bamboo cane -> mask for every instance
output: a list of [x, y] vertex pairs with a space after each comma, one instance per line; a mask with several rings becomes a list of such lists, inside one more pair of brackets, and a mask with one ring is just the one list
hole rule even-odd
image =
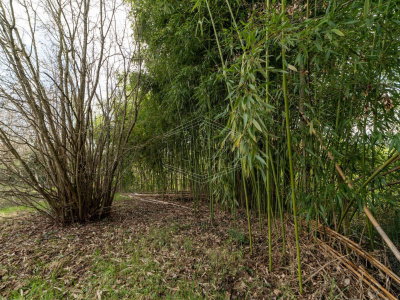
[[[272, 164], [270, 154], [269, 136], [267, 131], [266, 136], [266, 152], [268, 156], [267, 165], [266, 183], [267, 201], [268, 228], [268, 240], [269, 262], [269, 270], [272, 271], [272, 232], [271, 217], [272, 219], [271, 212], [271, 179], [270, 177]], [[266, 103], [269, 104], [269, 57], [268, 30], [266, 33]], [[271, 1], [267, 0], [266, 4], [268, 13], [270, 8], [270, 2]]]
[[282, 235], [282, 242], [283, 246], [282, 251], [284, 257], [286, 254], [286, 238], [284, 222], [283, 207], [283, 200], [280, 194], [279, 183], [272, 161], [271, 149], [269, 147], [269, 153], [270, 161], [271, 161], [270, 165], [275, 183], [276, 194], [281, 223]]
[[[292, 154], [291, 134], [290, 129], [289, 103], [287, 81], [286, 72], [285, 72], [282, 79], [283, 81], [283, 90], [285, 106], [286, 131], [287, 139], [287, 143], [289, 159], [290, 178], [291, 186], [291, 194], [293, 209], [293, 213], [295, 229], [296, 245], [297, 256], [298, 270], [298, 275], [299, 281], [300, 293], [303, 293], [301, 264], [299, 238], [297, 216], [297, 209], [296, 204], [295, 189], [294, 172]], [[282, 51], [282, 60], [283, 68], [286, 69], [285, 62], [285, 50], [283, 46]], [[282, 1], [282, 13], [284, 14], [286, 11], [286, 1]], [[282, 38], [284, 35], [282, 32]], [[283, 19], [284, 22], [284, 16]]]
[[318, 231], [322, 232], [324, 231], [330, 235], [334, 236], [336, 240], [337, 239], [354, 251], [359, 255], [365, 259], [366, 259], [373, 265], [380, 270], [385, 273], [391, 278], [399, 284], [400, 284], [400, 277], [394, 273], [379, 261], [377, 260], [367, 252], [359, 248], [359, 246], [354, 242], [348, 238], [333, 230], [329, 228], [326, 228], [322, 229], [323, 225], [319, 225], [318, 227]]
[[[399, 251], [387, 235], [383, 230], [372, 214], [368, 207], [364, 204], [363, 210], [372, 224], [390, 249], [398, 260], [400, 261], [400, 253]], [[373, 175], [371, 175], [369, 179], [364, 183], [362, 187], [364, 187], [388, 165], [400, 154], [396, 153], [395, 155], [384, 164], [375, 171]], [[345, 175], [343, 171], [339, 165], [335, 161], [335, 167], [338, 172], [345, 182], [346, 182], [350, 189], [354, 190], [354, 187], [350, 181]], [[325, 147], [320, 137], [316, 132], [313, 127], [312, 132], [316, 136], [320, 143], [322, 148], [327, 152], [330, 159], [334, 162], [334, 158], [330, 151]], [[300, 112], [302, 116], [306, 121], [309, 126], [310, 124], [308, 118], [304, 114]], [[350, 205], [354, 202], [354, 198], [349, 204], [348, 208], [345, 212], [349, 209]], [[341, 222], [339, 222], [337, 230], [340, 228]], [[343, 222], [343, 215], [341, 220]]]
[[245, 196], [246, 211], [247, 215], [248, 226], [249, 236], [250, 251], [251, 255], [253, 253], [252, 240], [252, 233], [251, 228], [250, 215], [248, 199], [246, 184], [244, 169], [242, 171], [242, 177], [243, 185]]
[[380, 297], [387, 299], [396, 300], [397, 298], [384, 288], [362, 267], [358, 267], [353, 263], [349, 260], [342, 256], [335, 250], [326, 244], [321, 240], [319, 240], [320, 244], [327, 252], [332, 254], [335, 257], [349, 270], [355, 275], [359, 278], [376, 292], [377, 292]]
[[[398, 156], [399, 158], [399, 153], [395, 153], [393, 156], [382, 165], [378, 168], [376, 170], [363, 184], [360, 189], [364, 189], [380, 172], [390, 164], [394, 161], [395, 161]], [[355, 200], [356, 199], [352, 199], [348, 205], [343, 213], [340, 221], [339, 222], [337, 230], [338, 229], [339, 230], [341, 223], [342, 223], [345, 216], [348, 212], [350, 208], [353, 204]], [[349, 187], [354, 190], [353, 186], [350, 181], [350, 183]], [[343, 172], [342, 171], [343, 175], [341, 173], [342, 179], [344, 175], [345, 176]]]

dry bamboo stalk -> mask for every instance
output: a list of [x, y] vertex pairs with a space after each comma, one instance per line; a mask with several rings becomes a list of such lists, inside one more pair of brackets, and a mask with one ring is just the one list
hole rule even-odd
[[[400, 169], [400, 166], [396, 167], [380, 175], [384, 176], [394, 172]], [[356, 182], [365, 177], [363, 174], [362, 176], [360, 176], [354, 180], [352, 181]], [[392, 164], [393, 163], [397, 161], [400, 160], [400, 156], [398, 157], [394, 160], [393, 160]], [[378, 167], [374, 169], [369, 172], [370, 173], [372, 173], [376, 171], [379, 167]]]
[[322, 247], [326, 252], [334, 257], [338, 260], [349, 270], [357, 277], [363, 280], [367, 285], [371, 286], [371, 287], [375, 292], [379, 293], [379, 294], [382, 298], [383, 296], [376, 287], [372, 286], [370, 282], [367, 280], [356, 270], [349, 264], [347, 262], [342, 256], [332, 248], [323, 242], [322, 240], [318, 239], [319, 242]]
[[[375, 259], [372, 255], [365, 251], [359, 248], [359, 247], [355, 242], [335, 231], [327, 227], [323, 228], [323, 225], [319, 225], [317, 229], [322, 233], [327, 233], [328, 235], [332, 235], [337, 239], [356, 252], [357, 252], [357, 254], [366, 259], [373, 265], [381, 271], [385, 273], [392, 279], [398, 283], [400, 284], [400, 277], [398, 276], [389, 269], [379, 261]], [[311, 221], [313, 225], [315, 225], [315, 221]]]
[[142, 202], [147, 202], [151, 203], [156, 204], [170, 205], [179, 207], [191, 210], [193, 210], [194, 209], [185, 206], [176, 204], [174, 203], [162, 201], [157, 200], [153, 199], [146, 199], [146, 200], [131, 194], [130, 193], [129, 197], [135, 200], [144, 201]]
[[[388, 183], [383, 187], [387, 187], [395, 185], [400, 184], [400, 180], [396, 181], [390, 183]], [[371, 191], [376, 190], [376, 188], [372, 188], [372, 189], [369, 190]]]
[[[366, 214], [368, 218], [380, 235], [390, 249], [398, 260], [400, 261], [400, 253], [399, 251], [387, 235], [383, 230], [380, 225], [374, 217], [368, 207], [364, 203], [363, 210], [365, 214]], [[348, 179], [339, 165], [335, 161], [335, 167], [338, 172], [342, 178], [352, 190], [354, 190], [354, 186]], [[330, 159], [334, 162], [334, 158], [330, 151], [325, 147], [322, 140], [316, 132], [314, 128], [312, 128], [312, 131], [319, 141], [321, 146], [327, 153]], [[300, 110], [300, 113], [309, 126], [310, 124], [308, 118]], [[376, 171], [377, 172], [380, 170]]]
[[385, 294], [385, 296], [389, 298], [390, 299], [398, 299], [394, 296], [377, 282], [375, 278], [371, 275], [361, 266], [356, 266], [352, 261], [348, 260], [347, 261], [354, 269], [360, 273], [363, 278], [366, 278], [378, 288], [381, 292]]
[[[382, 174], [382, 176], [384, 176], [394, 172], [400, 169], [400, 166], [398, 166]], [[400, 160], [400, 156], [395, 160], [396, 162], [399, 158]]]
[[329, 253], [339, 260], [346, 268], [350, 270], [353, 274], [362, 279], [362, 281], [370, 287], [382, 298], [387, 299], [395, 300], [398, 299], [394, 296], [377, 282], [364, 268], [358, 267], [353, 263], [349, 260], [342, 256], [338, 252], [322, 241], [322, 240], [318, 239], [322, 247]]

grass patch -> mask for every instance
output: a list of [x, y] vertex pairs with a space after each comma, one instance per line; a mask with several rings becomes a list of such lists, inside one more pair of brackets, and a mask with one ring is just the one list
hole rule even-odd
[[[208, 211], [198, 212], [195, 217], [190, 211], [174, 206], [163, 205], [159, 206], [147, 202], [126, 200], [122, 196], [116, 203], [115, 215], [108, 220], [82, 225], [75, 224], [68, 227], [57, 227], [38, 217], [28, 216], [29, 220], [11, 220], [0, 221], [0, 243], [2, 247], [0, 254], [0, 298], [9, 299], [227, 299], [296, 299], [300, 297], [296, 280], [296, 270], [290, 266], [279, 268], [280, 251], [275, 251], [276, 272], [269, 272], [265, 237], [254, 230], [254, 256], [250, 255], [248, 242], [244, 234], [246, 227], [246, 219], [240, 220], [234, 230], [229, 223], [223, 222], [227, 217], [222, 214], [216, 214], [215, 221], [219, 226], [210, 227]], [[338, 293], [330, 283], [322, 280], [316, 284], [312, 283], [304, 288], [309, 296], [322, 287], [324, 295], [335, 297]], [[327, 258], [320, 257], [307, 262], [306, 267], [315, 264], [318, 268]], [[316, 269], [309, 269], [309, 275]], [[320, 254], [313, 250], [315, 257]], [[289, 249], [295, 249], [293, 244]]]
[[[16, 215], [19, 211], [34, 210], [30, 207], [29, 207], [21, 205], [17, 205], [4, 200], [0, 200], [0, 216], [5, 217]], [[130, 197], [119, 193], [116, 193], [114, 200], [115, 202], [121, 201], [130, 200]]]
[[24, 206], [12, 205], [8, 206], [0, 206], [0, 216], [6, 217], [8, 216], [15, 215], [20, 212], [23, 211], [29, 210], [33, 210], [32, 208]]
[[97, 249], [89, 259], [85, 276], [78, 278], [74, 276], [70, 277], [69, 270], [70, 259], [56, 259], [46, 263], [39, 261], [34, 266], [35, 272], [7, 295], [10, 299], [59, 299], [63, 298], [92, 299], [99, 297], [110, 299], [202, 299], [206, 297], [213, 299], [224, 299], [225, 295], [224, 290], [218, 288], [220, 279], [228, 273], [226, 266], [240, 260], [242, 255], [236, 251], [230, 252], [223, 249], [211, 249], [204, 252], [202, 261], [196, 262], [192, 260], [192, 248], [195, 243], [192, 237], [175, 236], [180, 227], [174, 223], [172, 226], [163, 228], [149, 227], [148, 234], [129, 240], [128, 232], [122, 233], [128, 240], [117, 245], [108, 244], [104, 249]]
[[114, 197], [114, 201], [120, 201], [132, 199], [130, 197], [124, 194], [118, 193], [116, 193]]

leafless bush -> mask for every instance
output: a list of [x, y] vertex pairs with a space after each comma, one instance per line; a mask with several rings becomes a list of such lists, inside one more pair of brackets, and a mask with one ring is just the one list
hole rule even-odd
[[35, 208], [60, 223], [81, 222], [108, 216], [115, 194], [126, 146], [136, 121], [140, 103], [145, 94], [141, 79], [142, 67], [140, 38], [136, 37], [131, 41], [130, 25], [124, 4], [114, 0], [26, 0], [12, 1], [8, 3], [0, 2], [0, 191], [0, 197]]

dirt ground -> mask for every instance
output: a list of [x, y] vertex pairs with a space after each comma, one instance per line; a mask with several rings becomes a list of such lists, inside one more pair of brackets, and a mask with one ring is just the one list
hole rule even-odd
[[279, 221], [274, 222], [272, 255], [273, 271], [268, 271], [268, 239], [265, 225], [262, 233], [259, 229], [258, 219], [254, 218], [252, 227], [254, 254], [250, 254], [249, 240], [247, 234], [247, 221], [244, 212], [239, 211], [235, 219], [230, 213], [217, 210], [213, 226], [211, 226], [208, 206], [204, 205], [195, 213], [190, 202], [163, 199], [153, 195], [131, 195], [131, 199], [117, 200], [113, 208], [112, 218], [96, 223], [58, 227], [32, 212], [20, 212], [16, 217], [0, 219], [0, 295], [6, 299], [14, 298], [29, 299], [52, 299], [60, 297], [67, 299], [205, 299], [376, 299], [373, 291], [356, 279], [333, 258], [328, 255], [315, 241], [313, 236], [301, 229], [301, 257], [303, 270], [304, 294], [299, 293], [294, 232], [290, 218], [285, 222], [287, 246], [286, 255], [282, 255], [282, 236]]

